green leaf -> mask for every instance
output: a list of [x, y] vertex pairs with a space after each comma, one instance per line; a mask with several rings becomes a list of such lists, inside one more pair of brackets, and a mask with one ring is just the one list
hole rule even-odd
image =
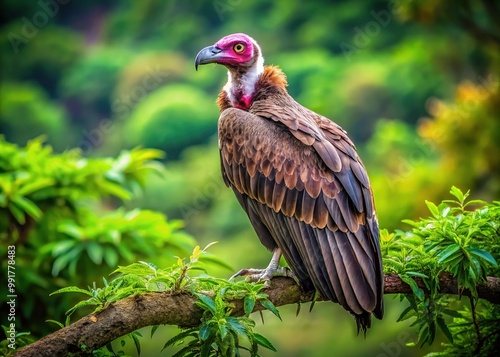
[[224, 340], [228, 333], [228, 329], [226, 324], [223, 322], [219, 322], [219, 329], [222, 341], [223, 340]]
[[244, 318], [227, 317], [226, 320], [231, 330], [235, 332], [239, 335], [246, 336], [244, 337], [248, 338], [248, 336], [246, 332], [246, 328], [243, 324]]
[[117, 253], [114, 247], [113, 247], [108, 246], [104, 247], [104, 260], [108, 266], [108, 267], [112, 268], [116, 266], [119, 258]]
[[138, 336], [140, 336], [140, 333], [137, 331], [133, 332], [130, 335], [133, 340], [136, 350], [139, 356], [140, 356], [141, 352], [140, 340], [139, 340]]
[[444, 309], [443, 312], [445, 314], [454, 317], [459, 318], [463, 317], [462, 314], [457, 311], [448, 309]]
[[408, 276], [404, 275], [400, 275], [401, 280], [402, 280], [410, 286], [412, 290], [415, 295], [419, 300], [423, 300], [424, 298], [424, 291], [420, 288], [418, 286], [415, 280]]
[[439, 257], [438, 264], [439, 264], [443, 263], [446, 259], [454, 254], [459, 251], [461, 247], [457, 244], [452, 244], [442, 251], [437, 255]]
[[404, 219], [403, 221], [402, 219], [402, 222], [407, 224], [416, 228], [418, 228], [422, 225], [421, 224], [420, 222], [416, 222], [412, 220], [408, 219]]
[[198, 305], [206, 310], [205, 305], [215, 316], [215, 309], [216, 311], [215, 304], [215, 303], [213, 299], [206, 295], [198, 293], [195, 293], [195, 294], [201, 302], [203, 304], [199, 304], [199, 302], [196, 302]]
[[497, 266], [497, 263], [493, 256], [488, 251], [481, 249], [468, 249], [468, 252], [486, 261], [495, 266]]
[[78, 245], [69, 251], [63, 254], [62, 254], [56, 258], [53, 264], [52, 270], [52, 274], [53, 276], [57, 276], [68, 264], [70, 262], [75, 264], [79, 257], [79, 255], [84, 248], [83, 246], [79, 245]]
[[212, 350], [212, 345], [213, 341], [215, 338], [213, 335], [212, 337], [205, 341], [202, 346], [200, 353], [200, 357], [210, 357], [210, 354]]
[[117, 355], [114, 350], [112, 345], [111, 342], [105, 345], [105, 346], [107, 350], [113, 354], [113, 356]]
[[132, 157], [130, 152], [125, 150], [124, 150], [120, 152], [120, 153], [113, 164], [113, 169], [119, 171], [123, 171], [130, 165]]
[[426, 326], [424, 327], [419, 330], [418, 340], [422, 346], [428, 341], [432, 340], [431, 339], [429, 328], [430, 327]]
[[403, 321], [415, 315], [415, 311], [411, 305], [410, 305], [402, 312], [397, 320], [397, 322]]
[[93, 295], [90, 291], [79, 288], [75, 286], [71, 286], [69, 287], [65, 287], [55, 291], [48, 295], [51, 296], [57, 294], [63, 293], [74, 292], [82, 293], [91, 297], [93, 297]]
[[197, 338], [197, 329], [195, 328], [191, 328], [176, 335], [168, 340], [163, 347], [161, 351], [170, 346], [171, 346], [182, 343], [183, 340], [187, 337], [192, 337]]
[[469, 268], [465, 271], [469, 274], [466, 274], [466, 281], [467, 283], [469, 288], [476, 285], [477, 279], [478, 278], [474, 270], [470, 265]]
[[425, 200], [425, 202], [429, 210], [435, 218], [439, 218], [439, 210], [437, 206], [432, 202]]
[[47, 178], [49, 177], [45, 178], [39, 178], [31, 182], [29, 182], [25, 184], [17, 190], [17, 194], [21, 196], [25, 196], [30, 194], [36, 191], [38, 191], [49, 186], [53, 185], [56, 181], [52, 178]]
[[277, 317], [281, 320], [282, 320], [280, 315], [279, 312], [271, 301], [267, 299], [265, 299], [260, 301], [261, 305], [265, 308], [270, 311]]
[[466, 197], [467, 197], [469, 192], [468, 191], [465, 197], [464, 195], [460, 189], [454, 186], [453, 185], [450, 191], [450, 192], [453, 196], [457, 198], [460, 203], [464, 202], [465, 198]]
[[451, 211], [450, 207], [446, 206], [448, 207], [445, 207], [442, 211], [441, 216], [444, 218], [448, 216]]
[[256, 300], [254, 295], [246, 295], [244, 298], [244, 310], [247, 317], [251, 314], [255, 305]]
[[228, 284], [228, 281], [225, 279], [210, 277], [197, 277], [196, 280], [203, 283], [209, 284], [214, 286], [218, 286], [220, 285], [222, 286]]
[[67, 311], [66, 310], [66, 315], [70, 315], [79, 308], [87, 306], [93, 306], [100, 305], [96, 300], [95, 298], [92, 298], [87, 300], [81, 301], [75, 305]]
[[192, 263], [194, 264], [192, 265], [186, 270], [191, 271], [200, 271], [204, 273], [207, 273], [207, 270], [204, 268], [203, 267], [194, 265], [195, 264], [197, 263]]
[[206, 325], [204, 325], [200, 328], [199, 335], [199, 336], [202, 341], [206, 341], [210, 336], [211, 334], [211, 330], [210, 326]]
[[57, 257], [62, 254], [63, 254], [72, 248], [75, 247], [78, 243], [77, 241], [67, 239], [69, 240], [64, 240], [56, 242], [54, 242], [54, 245], [52, 249], [52, 255], [53, 257]]
[[86, 249], [89, 257], [94, 264], [99, 265], [102, 263], [103, 255], [104, 255], [103, 248], [96, 242], [91, 241], [87, 244]]
[[38, 201], [46, 200], [47, 199], [59, 197], [64, 198], [64, 196], [69, 196], [68, 193], [72, 191], [71, 190], [67, 190], [63, 188], [47, 187], [47, 188], [32, 193], [30, 196], [33, 200]]
[[132, 263], [132, 264], [125, 266], [119, 266], [112, 274], [116, 273], [120, 273], [124, 275], [141, 276], [145, 276], [154, 275], [156, 271], [154, 266], [149, 265], [146, 263], [144, 264], [140, 263]]
[[450, 342], [453, 343], [454, 343], [453, 338], [453, 336], [448, 327], [446, 324], [446, 323], [442, 316], [438, 316], [436, 320], [437, 324], [439, 328]]
[[127, 200], [131, 198], [131, 196], [130, 192], [129, 192], [119, 185], [110, 181], [109, 181], [104, 180], [99, 182], [99, 186], [103, 191], [104, 193], [113, 195], [114, 196], [121, 199], [122, 200]]
[[83, 234], [82, 228], [75, 223], [76, 222], [64, 222], [66, 223], [62, 223], [57, 226], [57, 231], [61, 233], [63, 233], [71, 237], [78, 239], [82, 239], [84, 235]]
[[409, 271], [404, 273], [407, 274], [405, 275], [419, 277], [424, 279], [428, 279], [428, 276], [425, 274], [417, 272]]
[[222, 355], [225, 356], [236, 356], [236, 350], [237, 352], [235, 337], [232, 333], [228, 333], [223, 341], [221, 345]]
[[18, 207], [18, 206], [11, 202], [12, 203], [9, 203], [8, 207], [11, 213], [19, 224], [24, 225], [26, 221], [25, 214], [23, 210]]
[[254, 333], [253, 336], [255, 341], [260, 345], [266, 348], [275, 352], [277, 352], [276, 348], [273, 345], [268, 339], [261, 335], [257, 333]]
[[46, 322], [52, 323], [55, 324], [61, 328], [64, 328], [64, 325], [58, 321], [49, 319], [50, 320], [46, 320]]
[[471, 200], [469, 201], [463, 206], [468, 207], [470, 205], [481, 205], [483, 206], [489, 204], [486, 201], [482, 200]]
[[12, 200], [17, 206], [23, 210], [36, 221], [40, 219], [43, 214], [39, 207], [30, 200], [21, 196], [16, 195]]

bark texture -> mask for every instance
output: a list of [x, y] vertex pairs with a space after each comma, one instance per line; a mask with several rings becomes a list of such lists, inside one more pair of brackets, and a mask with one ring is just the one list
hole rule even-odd
[[[193, 327], [199, 325], [202, 311], [195, 303], [197, 299], [187, 292], [174, 293], [164, 292], [152, 292], [146, 294], [128, 297], [113, 304], [99, 312], [91, 314], [62, 329], [61, 329], [18, 351], [14, 356], [19, 357], [32, 357], [82, 356], [91, 355], [91, 351], [103, 346], [119, 337], [143, 327], [160, 324], [176, 325], [182, 327]], [[275, 306], [308, 302], [313, 298], [313, 293], [304, 293], [292, 278], [277, 277], [272, 279], [271, 287], [264, 290]], [[495, 304], [500, 304], [500, 278], [488, 277], [487, 283], [477, 286], [479, 297]], [[390, 274], [384, 276], [384, 294], [401, 294], [411, 293], [411, 288], [396, 275]], [[450, 274], [442, 274], [440, 278], [441, 294], [458, 294], [470, 297], [470, 292], [466, 290], [459, 292], [456, 280]], [[244, 315], [243, 300], [233, 300], [234, 307], [232, 315], [237, 316]], [[426, 291], [425, 287], [421, 279], [415, 278], [416, 283]], [[265, 309], [257, 304], [254, 311]], [[84, 345], [86, 350], [81, 350]]]

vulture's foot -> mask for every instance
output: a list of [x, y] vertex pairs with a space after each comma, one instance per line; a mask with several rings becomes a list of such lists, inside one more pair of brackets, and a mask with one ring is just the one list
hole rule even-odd
[[267, 268], [263, 269], [243, 269], [238, 272], [232, 276], [229, 280], [232, 280], [237, 277], [242, 276], [246, 276], [246, 281], [251, 282], [264, 282], [265, 287], [270, 287], [270, 280], [275, 276], [280, 276], [291, 277], [297, 280], [295, 276], [291, 270], [287, 267], [282, 267], [278, 266], [281, 255], [281, 250], [278, 248], [273, 251], [273, 256]]
[[278, 276], [292, 277], [292, 278], [296, 279], [292, 271], [287, 267], [275, 267], [273, 270], [268, 267], [265, 269], [252, 269], [254, 268], [247, 269], [243, 269], [238, 272], [231, 277], [230, 280], [240, 276], [245, 276], [247, 282], [264, 282], [265, 287], [270, 287], [270, 281], [273, 277]]

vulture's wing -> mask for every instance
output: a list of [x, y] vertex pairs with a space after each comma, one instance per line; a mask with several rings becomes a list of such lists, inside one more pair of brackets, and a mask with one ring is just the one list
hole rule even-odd
[[382, 313], [382, 275], [377, 223], [374, 210], [373, 198], [365, 170], [345, 132], [332, 122], [302, 107], [295, 107], [296, 112], [291, 113], [284, 111], [285, 106], [277, 106], [274, 112], [257, 111], [259, 115], [233, 108], [223, 110], [219, 120], [219, 142], [223, 175], [226, 184], [232, 187], [240, 203], [248, 215], [261, 241], [268, 249], [281, 248], [286, 261], [304, 286], [308, 288], [312, 285], [326, 298], [340, 303], [343, 307], [357, 316], [358, 324], [368, 327], [371, 312], [381, 319]]

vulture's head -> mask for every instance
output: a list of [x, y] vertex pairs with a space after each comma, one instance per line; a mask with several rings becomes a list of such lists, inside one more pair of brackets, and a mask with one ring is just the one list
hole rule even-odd
[[241, 72], [256, 67], [263, 67], [263, 60], [260, 48], [254, 39], [247, 35], [242, 33], [237, 33], [223, 37], [213, 45], [203, 48], [196, 57], [195, 62], [196, 70], [199, 65], [213, 63], [225, 65], [230, 70], [237, 70]]

